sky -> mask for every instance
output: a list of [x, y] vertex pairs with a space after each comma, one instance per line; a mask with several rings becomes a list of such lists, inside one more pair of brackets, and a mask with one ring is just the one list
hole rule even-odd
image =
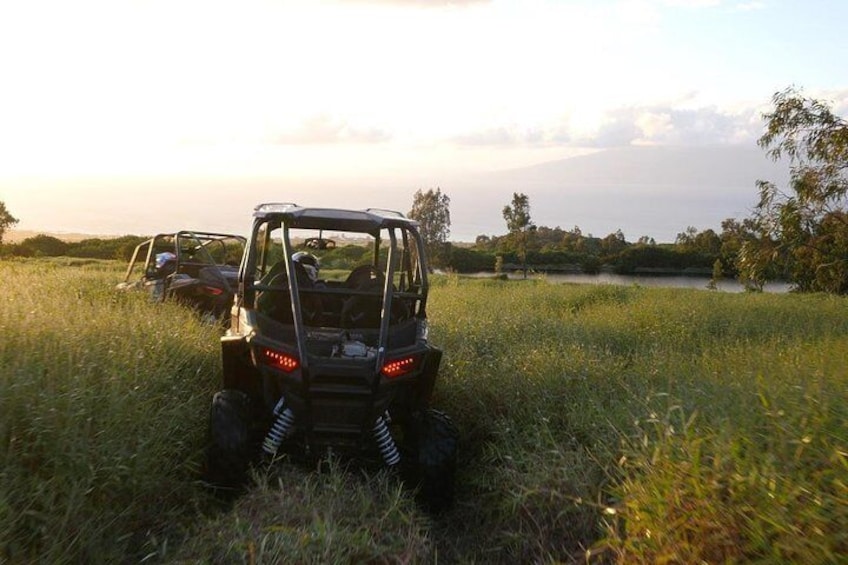
[[[438, 187], [452, 198], [452, 240], [506, 232], [500, 210], [516, 191], [529, 194], [532, 213], [545, 225], [577, 226], [601, 236], [620, 227], [629, 239], [639, 238], [634, 226], [603, 223], [603, 210], [585, 217], [573, 213], [527, 187], [494, 183], [487, 189], [480, 180], [504, 171], [616, 148], [638, 146], [755, 146], [773, 94], [792, 85], [829, 102], [837, 113], [848, 115], [848, 33], [848, 3], [843, 0], [337, 0], [185, 0], [31, 0], [0, 5], [0, 198], [25, 230], [98, 234], [148, 234], [186, 228], [245, 233], [255, 203], [288, 200], [304, 205], [410, 209], [414, 191]], [[690, 218], [671, 211], [668, 225], [655, 218], [657, 239], [708, 219], [698, 216], [704, 194], [694, 195]], [[687, 201], [687, 187], [668, 187], [676, 201]], [[597, 207], [615, 208], [610, 195]], [[755, 200], [754, 178], [747, 199]], [[592, 208], [589, 196], [578, 209]], [[662, 198], [651, 205], [662, 211]]]

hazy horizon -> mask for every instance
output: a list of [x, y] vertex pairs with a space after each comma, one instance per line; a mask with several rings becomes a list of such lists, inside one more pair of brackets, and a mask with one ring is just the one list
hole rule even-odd
[[[409, 209], [415, 190], [439, 187], [452, 198], [453, 241], [505, 232], [500, 211], [515, 191], [529, 194], [535, 223], [603, 235], [620, 228], [631, 241], [645, 234], [664, 242], [688, 226], [717, 229], [721, 219], [747, 215], [756, 200], [756, 168], [730, 157], [718, 167], [700, 167], [714, 146], [753, 155], [773, 93], [795, 84], [807, 95], [829, 101], [838, 115], [848, 114], [848, 82], [844, 68], [848, 42], [841, 25], [848, 16], [848, 3], [831, 0], [800, 4], [786, 0], [454, 0], [247, 0], [234, 5], [187, 0], [136, 2], [120, 0], [36, 1], [0, 6], [0, 60], [5, 86], [0, 102], [0, 197], [23, 230], [99, 234], [148, 234], [188, 227], [245, 232], [255, 203], [293, 200], [304, 205]], [[703, 149], [703, 158], [688, 161], [699, 176], [668, 183], [666, 170], [641, 171], [639, 183], [628, 177], [626, 154], [596, 165], [608, 183], [577, 183], [578, 172], [556, 169], [556, 163], [608, 156], [629, 148]], [[554, 163], [541, 179], [531, 168]]]
[[[730, 217], [741, 219], [748, 216], [757, 198], [755, 180], [786, 181], [786, 168], [768, 161], [759, 149], [736, 147], [689, 148], [648, 147], [615, 149], [498, 172], [467, 174], [449, 180], [441, 188], [451, 199], [452, 228], [450, 240], [457, 242], [473, 242], [478, 235], [499, 235], [507, 232], [500, 210], [511, 201], [512, 191], [530, 194], [531, 216], [536, 225], [569, 230], [577, 226], [586, 234], [602, 237], [621, 228], [629, 242], [646, 235], [660, 242], [670, 242], [689, 226], [719, 231], [721, 221]], [[162, 202], [154, 223], [146, 214], [135, 214], [132, 209], [145, 204], [149, 182], [135, 179], [125, 195], [125, 218], [115, 217], [122, 227], [118, 231], [50, 230], [45, 231], [99, 235], [149, 235], [181, 229], [201, 229], [245, 234], [249, 230], [252, 208], [260, 202], [291, 201], [304, 205], [354, 208], [381, 207], [409, 211], [416, 185], [410, 180], [403, 188], [386, 181], [368, 183], [358, 189], [344, 190], [345, 181], [329, 182], [313, 195], [311, 190], [278, 191], [278, 183], [271, 179], [253, 179], [251, 187], [230, 186], [227, 179], [213, 179], [198, 202], [192, 192], [177, 193]], [[712, 168], [721, 170], [708, 178], [707, 173]], [[153, 230], [143, 229], [149, 225], [158, 226]], [[264, 197], [253, 201], [255, 194]]]

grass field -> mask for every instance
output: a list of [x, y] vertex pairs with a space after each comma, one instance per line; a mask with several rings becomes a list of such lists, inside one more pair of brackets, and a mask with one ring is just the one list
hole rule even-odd
[[3, 289], [0, 327], [0, 562], [218, 562], [225, 563], [322, 562], [429, 563], [602, 562], [631, 563], [759, 562], [834, 563], [848, 556], [848, 299], [819, 295], [724, 294], [710, 291], [629, 287], [552, 285], [543, 282], [436, 278], [430, 301], [431, 339], [446, 350], [435, 404], [451, 414], [462, 432], [456, 508], [438, 518], [423, 514], [391, 476], [346, 470], [335, 460], [319, 471], [286, 464], [256, 471], [251, 489], [229, 505], [211, 497], [199, 481], [209, 402], [220, 381], [219, 331], [176, 305], [153, 305], [140, 295], [114, 293], [124, 267], [114, 262], [0, 261]]

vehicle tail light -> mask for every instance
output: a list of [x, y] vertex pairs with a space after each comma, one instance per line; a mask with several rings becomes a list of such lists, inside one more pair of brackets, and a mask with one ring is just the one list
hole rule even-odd
[[418, 354], [387, 360], [381, 369], [381, 374], [389, 378], [395, 378], [409, 373], [417, 369], [421, 361], [421, 354]]
[[289, 373], [299, 368], [299, 359], [295, 356], [268, 348], [259, 348], [260, 361], [265, 364], [283, 371]]
[[209, 286], [202, 286], [201, 289], [203, 292], [209, 295], [218, 296], [224, 293], [223, 289], [218, 288]]

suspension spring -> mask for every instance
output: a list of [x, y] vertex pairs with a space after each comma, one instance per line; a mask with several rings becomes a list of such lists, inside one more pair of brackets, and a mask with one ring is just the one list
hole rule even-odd
[[275, 420], [265, 438], [262, 447], [263, 451], [272, 456], [276, 454], [280, 446], [285, 439], [291, 432], [295, 420], [293, 411], [289, 408], [285, 407], [285, 398], [281, 397], [274, 409]]
[[385, 417], [379, 416], [376, 421], [373, 429], [378, 448], [387, 466], [393, 466], [399, 463], [401, 458], [396, 444], [388, 428]]

